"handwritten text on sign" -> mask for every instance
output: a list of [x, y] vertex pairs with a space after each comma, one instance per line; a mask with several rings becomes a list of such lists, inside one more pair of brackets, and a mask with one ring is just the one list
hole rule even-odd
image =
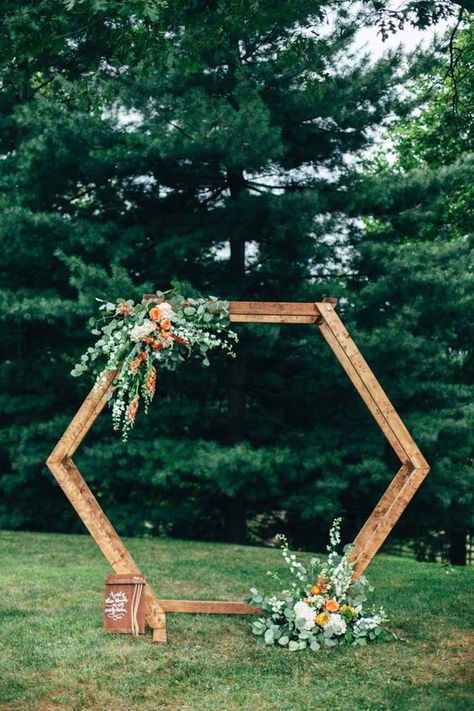
[[126, 603], [128, 602], [128, 597], [122, 590], [117, 592], [109, 592], [109, 593], [105, 601], [105, 613], [108, 618], [114, 620], [122, 619], [127, 613]]

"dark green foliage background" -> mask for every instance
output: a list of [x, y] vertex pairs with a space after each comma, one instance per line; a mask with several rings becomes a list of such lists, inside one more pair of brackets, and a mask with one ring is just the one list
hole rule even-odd
[[[0, 197], [2, 353], [0, 411], [0, 526], [73, 532], [82, 528], [43, 463], [93, 382], [68, 377], [76, 358], [89, 343], [87, 320], [96, 308], [95, 298], [140, 298], [143, 292], [168, 289], [174, 277], [197, 290], [224, 298], [311, 301], [331, 294], [340, 298], [340, 313], [434, 469], [395, 533], [417, 541], [426, 555], [438, 531], [446, 531], [454, 561], [462, 562], [461, 542], [469, 530], [473, 456], [472, 397], [473, 236], [472, 33], [467, 20], [456, 36], [457, 84], [447, 72], [450, 58], [441, 52], [403, 61], [397, 51], [374, 63], [349, 54], [356, 27], [373, 22], [372, 3], [365, 3], [355, 20], [345, 2], [261, 2], [99, 3], [1, 2]], [[330, 520], [341, 513], [347, 541], [355, 534], [397, 469], [395, 458], [322, 339], [310, 327], [242, 326], [238, 363], [217, 358], [209, 370], [192, 363], [175, 374], [160, 373], [160, 397], [124, 446], [103, 415], [77, 455], [78, 465], [120, 533], [266, 541], [276, 530], [286, 530], [297, 546], [322, 547]], [[360, 158], [375, 133], [396, 115], [390, 134], [396, 148], [396, 161]], [[337, 16], [333, 33], [323, 34], [327, 13]], [[411, 89], [407, 99], [399, 90], [400, 84]], [[415, 121], [411, 109], [423, 107]]]

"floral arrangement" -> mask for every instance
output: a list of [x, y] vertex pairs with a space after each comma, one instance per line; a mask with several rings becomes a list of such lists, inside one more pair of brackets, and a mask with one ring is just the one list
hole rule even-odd
[[109, 370], [117, 370], [114, 385], [112, 412], [114, 429], [121, 430], [123, 440], [127, 439], [129, 431], [134, 425], [139, 407], [142, 402], [146, 413], [156, 391], [158, 372], [160, 368], [173, 369], [193, 353], [198, 353], [204, 366], [210, 365], [208, 355], [211, 350], [221, 347], [229, 356], [235, 356], [233, 345], [237, 340], [237, 335], [228, 328], [228, 302], [213, 297], [203, 298], [186, 298], [180, 293], [179, 287], [167, 292], [158, 292], [144, 303], [135, 304], [132, 300], [117, 299], [115, 303], [99, 299], [101, 316], [90, 320], [92, 334], [99, 337], [94, 346], [88, 348], [72, 371], [72, 376], [79, 376], [91, 369], [97, 373], [97, 384], [101, 383]]
[[[279, 595], [264, 596], [252, 587], [251, 596], [248, 600], [250, 604], [263, 610], [263, 615], [251, 623], [251, 629], [261, 644], [285, 647], [292, 651], [307, 649], [316, 651], [323, 647], [334, 647], [338, 645], [360, 645], [393, 639], [394, 635], [383, 627], [387, 619], [383, 608], [364, 611], [363, 606], [367, 599], [367, 592], [373, 591], [364, 575], [352, 582], [354, 563], [348, 559], [352, 546], [346, 546], [341, 556], [337, 551], [340, 541], [340, 517], [333, 522], [329, 535], [328, 556], [325, 562], [313, 557], [308, 566], [298, 561], [295, 554], [290, 551], [286, 537], [282, 535], [276, 536], [281, 542], [282, 554], [293, 578], [290, 589]], [[268, 571], [268, 575], [277, 582], [282, 583], [278, 573]]]

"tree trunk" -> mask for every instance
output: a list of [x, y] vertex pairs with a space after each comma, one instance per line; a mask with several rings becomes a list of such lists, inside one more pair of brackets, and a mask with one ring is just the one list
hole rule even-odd
[[451, 564], [460, 565], [466, 565], [466, 531], [460, 530], [451, 530], [449, 533], [449, 556]]
[[[243, 439], [245, 428], [246, 390], [246, 365], [245, 350], [241, 343], [236, 347], [237, 357], [231, 363], [228, 420], [228, 439], [231, 445], [235, 444]], [[232, 298], [237, 299], [242, 298], [245, 294], [245, 236], [237, 223], [230, 237], [230, 251], [229, 268], [230, 294]], [[241, 493], [237, 493], [235, 497], [229, 500], [226, 512], [226, 537], [232, 541], [242, 543], [246, 541], [246, 507], [245, 496]], [[228, 169], [227, 176], [231, 200], [237, 200], [239, 196], [245, 189], [245, 179], [241, 168]]]

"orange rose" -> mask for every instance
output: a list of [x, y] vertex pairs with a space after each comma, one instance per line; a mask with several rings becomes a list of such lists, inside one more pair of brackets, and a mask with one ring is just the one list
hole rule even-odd
[[149, 315], [150, 319], [154, 321], [159, 321], [161, 318], [161, 311], [159, 307], [155, 307], [150, 310]]
[[169, 340], [171, 337], [170, 333], [168, 331], [162, 330], [160, 332], [161, 337], [165, 339], [165, 340]]
[[168, 319], [163, 319], [160, 324], [161, 328], [164, 330], [169, 330], [171, 327], [171, 321]]
[[152, 349], [155, 351], [161, 350], [163, 348], [163, 344], [161, 341], [157, 340], [153, 342]]
[[310, 589], [310, 593], [313, 595], [319, 595], [321, 591], [320, 586], [316, 584], [314, 584]]
[[337, 600], [331, 599], [332, 600], [328, 600], [325, 607], [329, 612], [334, 613], [340, 608], [339, 604]]

